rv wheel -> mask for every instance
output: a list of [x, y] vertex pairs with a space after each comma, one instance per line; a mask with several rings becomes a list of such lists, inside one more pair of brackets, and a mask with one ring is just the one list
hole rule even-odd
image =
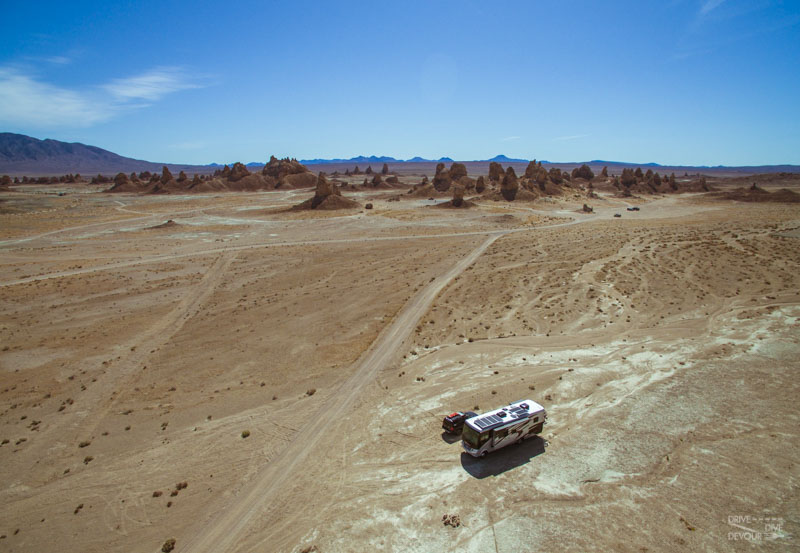
[[487, 452], [488, 451], [484, 451], [480, 453], [480, 457], [483, 458], [486, 456]]

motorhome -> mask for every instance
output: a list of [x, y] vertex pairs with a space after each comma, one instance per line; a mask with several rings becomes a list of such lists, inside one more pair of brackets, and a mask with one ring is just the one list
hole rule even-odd
[[467, 453], [475, 457], [483, 457], [488, 453], [515, 443], [519, 443], [531, 436], [541, 433], [546, 417], [546, 411], [542, 406], [531, 400], [521, 400], [510, 404], [504, 407], [467, 419], [464, 424], [462, 434], [462, 446]]

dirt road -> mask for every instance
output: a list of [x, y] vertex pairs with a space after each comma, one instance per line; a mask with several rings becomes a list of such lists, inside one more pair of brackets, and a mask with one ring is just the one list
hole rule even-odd
[[493, 243], [505, 233], [496, 233], [485, 240], [450, 270], [419, 292], [384, 331], [357, 364], [356, 372], [341, 385], [340, 392], [333, 395], [330, 400], [321, 406], [316, 413], [277, 458], [273, 459], [256, 478], [248, 492], [231, 507], [209, 522], [203, 521], [201, 530], [180, 548], [181, 551], [220, 553], [236, 550], [237, 538], [247, 526], [261, 505], [267, 505], [276, 496], [293, 473], [293, 468], [300, 466], [319, 441], [356, 400], [364, 387], [372, 383], [376, 375], [393, 357], [414, 328], [418, 320], [428, 309], [441, 290], [454, 278], [466, 269]]

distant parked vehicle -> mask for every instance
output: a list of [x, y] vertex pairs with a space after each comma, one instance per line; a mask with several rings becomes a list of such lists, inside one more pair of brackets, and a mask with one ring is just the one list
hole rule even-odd
[[464, 423], [462, 434], [462, 447], [470, 455], [477, 457], [483, 457], [488, 453], [515, 443], [519, 443], [531, 436], [541, 433], [546, 419], [546, 411], [542, 406], [531, 400], [521, 400], [484, 414], [469, 418]]
[[477, 416], [476, 413], [470, 411], [462, 412], [458, 411], [451, 414], [443, 418], [442, 428], [449, 434], [461, 434], [465, 421], [469, 418]]
[[614, 216], [615, 218], [619, 218], [623, 216], [619, 213], [615, 213]]
[[638, 207], [634, 206], [633, 207], [629, 207], [628, 206], [627, 211], [638, 211], [641, 209]]

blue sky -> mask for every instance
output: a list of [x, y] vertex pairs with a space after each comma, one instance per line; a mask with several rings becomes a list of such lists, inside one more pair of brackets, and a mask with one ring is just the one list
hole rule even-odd
[[4, 2], [0, 9], [5, 26], [0, 49], [0, 131], [93, 144], [127, 156], [161, 162], [192, 163], [265, 161], [271, 154], [301, 158], [379, 155], [483, 159], [502, 153], [514, 157], [567, 161], [597, 159], [703, 165], [800, 164], [800, 2], [769, 0], [666, 0], [659, 2], [586, 0], [349, 2], [81, 2]]

